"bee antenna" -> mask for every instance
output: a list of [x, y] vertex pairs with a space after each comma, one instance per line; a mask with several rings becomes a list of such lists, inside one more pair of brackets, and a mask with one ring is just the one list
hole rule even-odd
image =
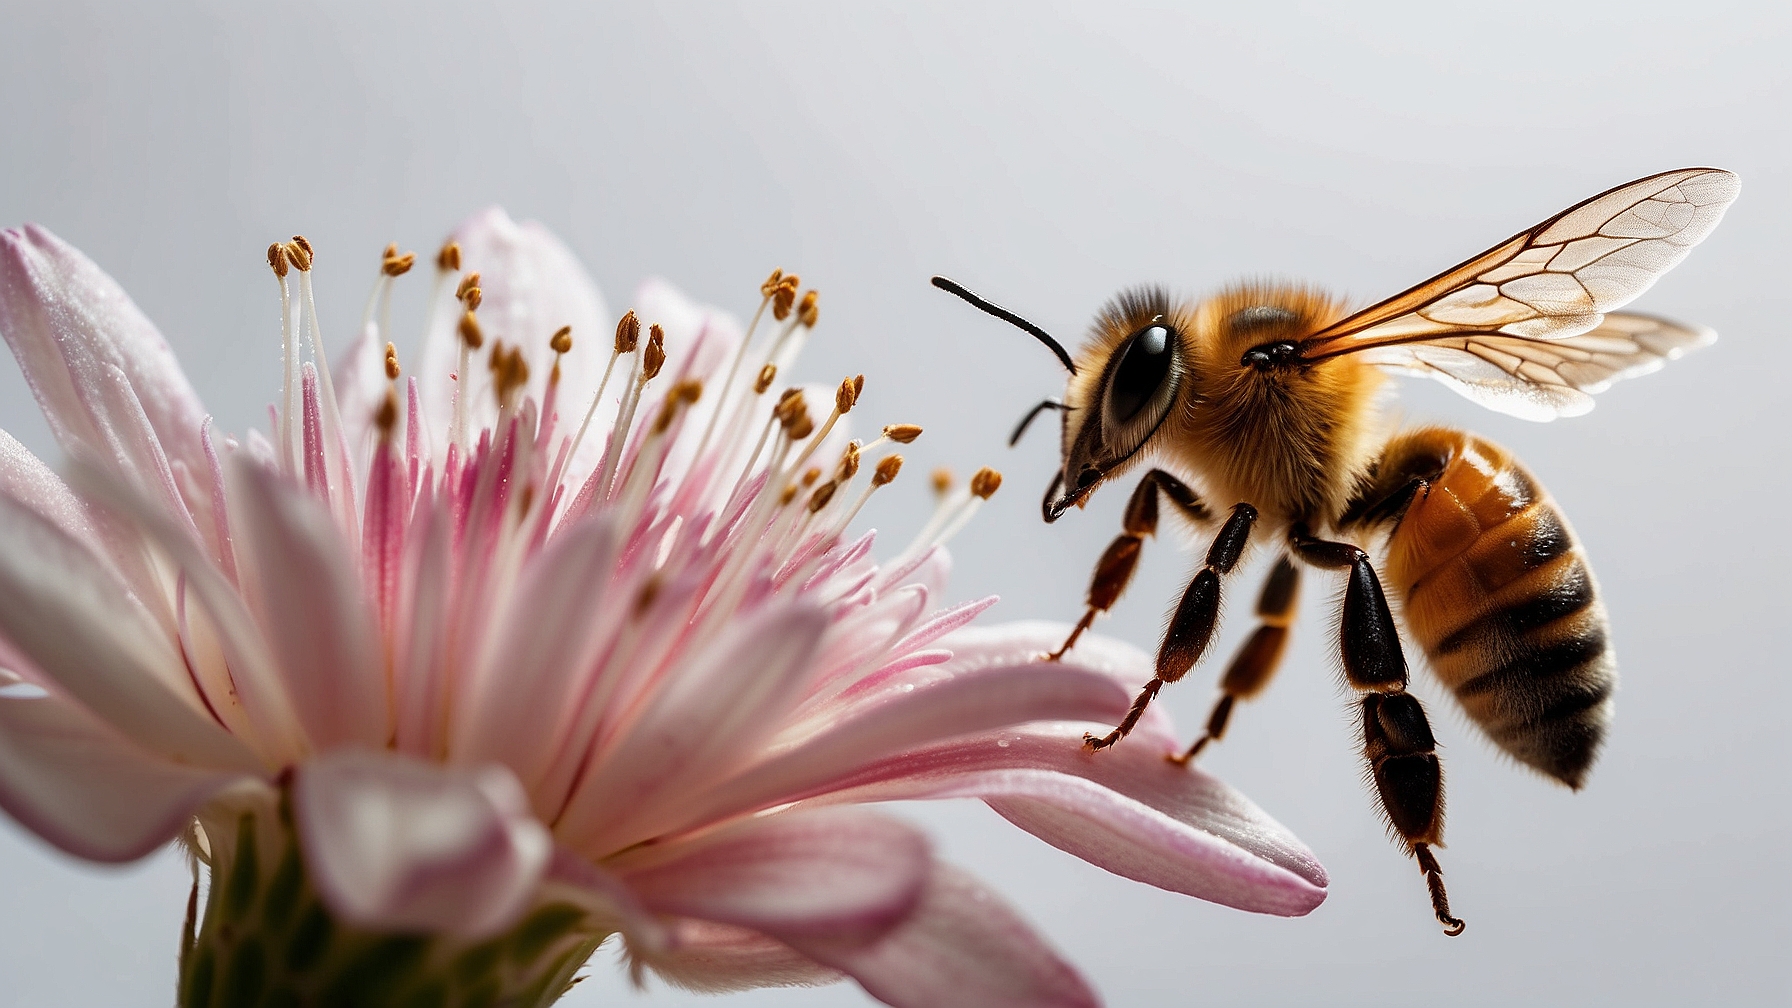
[[1070, 374], [1074, 376], [1077, 370], [1070, 355], [1060, 343], [1041, 328], [1015, 313], [976, 294], [951, 279], [936, 275], [931, 278], [932, 285], [956, 296], [982, 311], [1012, 324], [1035, 337], [1052, 351]]

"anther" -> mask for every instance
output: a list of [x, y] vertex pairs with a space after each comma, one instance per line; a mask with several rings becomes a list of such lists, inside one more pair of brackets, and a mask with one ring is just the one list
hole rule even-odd
[[798, 320], [806, 328], [814, 328], [818, 317], [817, 304], [818, 295], [816, 291], [812, 289], [805, 293], [798, 308]]
[[451, 240], [445, 243], [439, 251], [436, 260], [438, 270], [446, 272], [458, 272], [461, 268], [461, 250], [457, 243]]
[[657, 322], [650, 327], [648, 344], [642, 355], [643, 370], [642, 375], [642, 382], [650, 380], [657, 376], [666, 361], [664, 346], [664, 331]]
[[286, 244], [283, 249], [286, 258], [294, 268], [302, 272], [308, 272], [311, 267], [312, 258], [307, 246], [302, 246], [295, 241]]
[[843, 379], [836, 391], [835, 408], [838, 413], [847, 414], [856, 404], [863, 387], [863, 374], [853, 378]]
[[851, 480], [856, 474], [860, 466], [860, 458], [861, 444], [856, 441], [850, 441], [844, 451], [835, 471], [834, 479], [838, 482], [844, 483]]
[[830, 502], [839, 486], [832, 480], [820, 485], [811, 496], [808, 505], [808, 509], [811, 514], [818, 512]]
[[550, 339], [549, 346], [557, 354], [566, 354], [572, 349], [571, 326], [567, 325], [558, 329]]
[[943, 497], [953, 487], [954, 479], [952, 471], [945, 467], [937, 467], [930, 476], [931, 485], [935, 494]]
[[785, 430], [792, 442], [800, 441], [806, 438], [814, 431], [815, 425], [806, 407]]
[[911, 443], [922, 434], [924, 428], [913, 424], [896, 424], [885, 426], [882, 430], [883, 437], [900, 444]]
[[308, 262], [314, 257], [314, 251], [311, 245], [304, 236], [296, 234], [292, 236], [292, 242], [301, 248], [305, 254]]
[[899, 454], [892, 454], [881, 459], [875, 469], [872, 479], [872, 486], [882, 486], [890, 483], [898, 476], [903, 464], [903, 457]]
[[783, 281], [773, 295], [773, 315], [775, 320], [783, 321], [790, 317], [795, 300], [795, 285], [790, 282], [795, 279], [794, 275], [785, 277]]
[[800, 481], [801, 485], [805, 488], [813, 485], [819, 477], [822, 470], [818, 467], [811, 467], [802, 474]]
[[289, 264], [283, 246], [279, 243], [272, 243], [267, 249], [267, 261], [277, 277], [283, 279], [288, 275]]
[[464, 344], [471, 350], [477, 350], [482, 347], [484, 340], [481, 329], [473, 312], [469, 310], [464, 312], [458, 326], [458, 332]]
[[973, 495], [979, 498], [988, 499], [998, 490], [1002, 482], [1002, 477], [1001, 473], [990, 468], [982, 467], [970, 479], [970, 490]]
[[774, 269], [760, 288], [763, 297], [772, 298], [781, 286], [783, 277], [782, 269]]
[[631, 352], [635, 350], [638, 344], [640, 329], [640, 321], [633, 311], [629, 309], [618, 322], [615, 336], [614, 349], [618, 354]]
[[396, 349], [394, 343], [388, 342], [386, 348], [384, 366], [388, 379], [395, 381], [400, 375], [401, 371]]
[[396, 426], [398, 415], [398, 399], [395, 391], [388, 386], [385, 395], [375, 412], [374, 423], [382, 442], [389, 441]]
[[792, 502], [799, 491], [799, 489], [796, 485], [792, 484], [785, 487], [780, 496], [780, 506], [786, 506]]
[[804, 398], [801, 389], [796, 387], [789, 387], [781, 394], [772, 411], [774, 417], [778, 419], [781, 425], [788, 426], [797, 410], [804, 408]]
[[458, 285], [455, 294], [456, 298], [462, 301], [468, 311], [477, 311], [482, 301], [482, 291], [480, 287], [480, 273], [472, 272], [465, 275]]
[[394, 278], [406, 274], [413, 266], [416, 258], [414, 252], [407, 252], [400, 254], [395, 244], [389, 244], [384, 251], [382, 257], [381, 270], [384, 275]]

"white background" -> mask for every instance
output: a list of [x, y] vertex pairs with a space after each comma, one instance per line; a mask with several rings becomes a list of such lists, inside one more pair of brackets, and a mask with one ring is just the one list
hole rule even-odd
[[[1783, 8], [1765, 4], [1308, 5], [908, 4], [899, 12], [836, 4], [298, 4], [34, 5], [0, 2], [0, 223], [44, 222], [113, 272], [161, 326], [226, 430], [260, 424], [277, 386], [277, 305], [261, 249], [299, 230], [319, 248], [324, 320], [344, 343], [387, 240], [429, 253], [452, 222], [491, 201], [549, 224], [580, 253], [618, 311], [644, 275], [665, 275], [698, 297], [745, 311], [769, 266], [798, 270], [824, 292], [809, 378], [867, 373], [866, 417], [926, 424], [910, 465], [1004, 468], [1009, 484], [956, 544], [960, 597], [1000, 592], [995, 618], [1075, 618], [1089, 566], [1117, 527], [1123, 487], [1047, 528], [1036, 503], [1056, 459], [1048, 424], [1012, 454], [1001, 443], [1018, 413], [1059, 386], [1061, 371], [1032, 341], [925, 286], [930, 272], [953, 274], [1074, 341], [1101, 301], [1122, 284], [1157, 280], [1194, 296], [1242, 274], [1301, 277], [1368, 301], [1391, 293], [1603, 188], [1658, 170], [1707, 163], [1739, 171], [1744, 193], [1716, 234], [1637, 306], [1717, 327], [1719, 344], [1606, 395], [1591, 416], [1542, 426], [1485, 413], [1436, 386], [1404, 389], [1407, 415], [1468, 425], [1518, 450], [1572, 516], [1601, 577], [1623, 672], [1617, 727], [1587, 790], [1575, 795], [1509, 765], [1457, 715], [1440, 718], [1450, 791], [1448, 879], [1467, 934], [1439, 936], [1417, 871], [1386, 839], [1362, 783], [1353, 725], [1330, 658], [1328, 594], [1310, 587], [1292, 655], [1269, 695], [1242, 708], [1206, 763], [1296, 830], [1331, 870], [1331, 898], [1307, 919], [1260, 918], [1147, 888], [1061, 855], [974, 803], [902, 809], [929, 826], [946, 856], [972, 868], [1019, 904], [1115, 1005], [1770, 1004], [1788, 995], [1788, 662], [1788, 256], [1792, 37]], [[119, 871], [78, 865], [0, 819], [0, 1004], [167, 1005], [187, 879], [168, 853]], [[1141, 577], [1103, 630], [1151, 649], [1191, 559], [1168, 542], [1149, 546]], [[55, 449], [11, 366], [0, 374], [0, 424], [52, 458]], [[924, 520], [923, 480], [896, 485], [873, 518], [899, 542]], [[1162, 695], [1187, 732], [1205, 716], [1217, 660]], [[636, 1003], [607, 950], [568, 1005]], [[740, 1005], [856, 1005], [867, 999], [850, 985], [737, 996]], [[1246, 574], [1217, 653], [1247, 631]], [[658, 1005], [697, 1000], [651, 982]], [[1447, 710], [1434, 682], [1414, 687]]]

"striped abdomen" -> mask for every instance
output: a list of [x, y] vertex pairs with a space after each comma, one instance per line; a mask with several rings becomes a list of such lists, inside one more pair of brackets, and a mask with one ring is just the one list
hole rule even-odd
[[1404, 433], [1391, 442], [1378, 471], [1432, 474], [1428, 491], [1415, 496], [1390, 534], [1386, 575], [1404, 603], [1406, 622], [1442, 682], [1451, 687], [1467, 713], [1511, 756], [1577, 788], [1596, 756], [1611, 714], [1617, 669], [1608, 642], [1607, 619], [1584, 555], [1550, 496], [1508, 451], [1471, 433], [1433, 428]]

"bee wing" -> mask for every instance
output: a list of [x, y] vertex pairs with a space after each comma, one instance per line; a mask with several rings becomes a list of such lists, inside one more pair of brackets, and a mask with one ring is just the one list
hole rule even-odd
[[[1689, 168], [1651, 176], [1602, 193], [1413, 288], [1327, 327], [1298, 345], [1305, 361], [1376, 350], [1378, 363], [1445, 379], [1471, 398], [1500, 411], [1538, 420], [1587, 411], [1588, 395], [1621, 374], [1586, 380], [1583, 354], [1610, 353], [1620, 338], [1638, 350], [1670, 338], [1665, 333], [1702, 333], [1651, 318], [1655, 334], [1640, 342], [1634, 331], [1601, 329], [1606, 313], [1631, 301], [1680, 260], [1714, 228], [1740, 190], [1737, 176], [1719, 169]], [[1608, 340], [1571, 348], [1563, 341], [1600, 330]]]
[[1525, 419], [1542, 420], [1585, 414], [1593, 407], [1592, 395], [1605, 390], [1615, 380], [1653, 372], [1687, 350], [1710, 344], [1717, 336], [1709, 327], [1683, 325], [1657, 316], [1614, 312], [1589, 333], [1545, 340], [1489, 333], [1473, 333], [1434, 337], [1425, 341], [1372, 347], [1361, 352], [1362, 358], [1396, 372], [1440, 380], [1471, 400], [1495, 410]]

